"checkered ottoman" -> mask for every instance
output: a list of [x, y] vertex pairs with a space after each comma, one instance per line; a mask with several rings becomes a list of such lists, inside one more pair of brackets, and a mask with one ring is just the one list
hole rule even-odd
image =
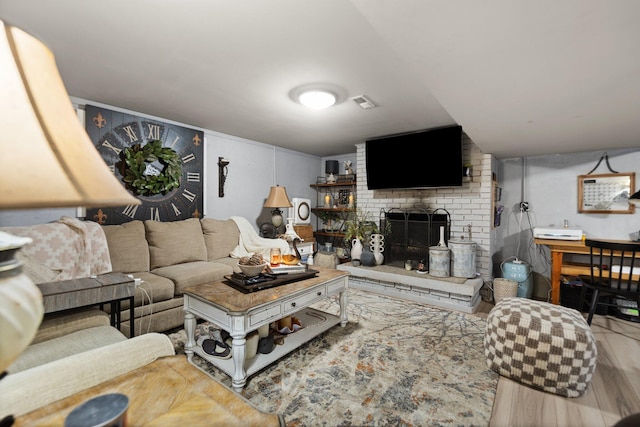
[[489, 368], [501, 375], [536, 389], [568, 397], [578, 397], [584, 394], [590, 383], [596, 366], [597, 351], [595, 340], [588, 324], [577, 310], [524, 298], [510, 297], [502, 300], [491, 310], [487, 318], [484, 340], [484, 349]]

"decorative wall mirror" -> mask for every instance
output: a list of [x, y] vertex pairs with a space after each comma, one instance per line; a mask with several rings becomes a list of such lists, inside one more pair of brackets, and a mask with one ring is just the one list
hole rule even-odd
[[629, 203], [629, 196], [635, 192], [635, 173], [616, 173], [593, 175], [582, 175], [578, 176], [578, 213], [634, 214], [635, 205]]

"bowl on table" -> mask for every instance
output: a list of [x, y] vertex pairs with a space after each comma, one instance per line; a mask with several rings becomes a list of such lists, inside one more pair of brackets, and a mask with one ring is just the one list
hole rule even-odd
[[250, 277], [258, 276], [265, 268], [267, 265], [267, 263], [260, 264], [258, 265], [246, 264], [242, 264], [238, 263], [239, 268], [245, 276]]

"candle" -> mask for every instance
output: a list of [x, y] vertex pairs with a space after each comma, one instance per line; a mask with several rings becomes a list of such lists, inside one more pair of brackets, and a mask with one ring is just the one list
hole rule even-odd
[[281, 262], [281, 250], [278, 248], [271, 248], [270, 251], [270, 264], [273, 266], [278, 266]]
[[348, 197], [348, 206], [349, 208], [353, 208], [354, 206], [354, 197], [353, 193], [350, 193]]
[[331, 206], [331, 198], [329, 193], [327, 193], [324, 198], [324, 204], [325, 208], [330, 208]]

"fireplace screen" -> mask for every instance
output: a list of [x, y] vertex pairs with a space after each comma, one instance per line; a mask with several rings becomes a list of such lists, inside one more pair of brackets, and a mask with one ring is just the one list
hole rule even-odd
[[428, 267], [429, 247], [438, 245], [440, 238], [440, 227], [444, 227], [444, 233], [445, 245], [448, 241], [450, 236], [450, 214], [444, 209], [437, 209], [433, 211], [424, 209], [412, 210], [405, 210], [396, 208], [381, 212], [382, 230], [386, 229], [386, 222], [388, 222], [390, 233], [385, 236], [385, 264], [403, 267], [406, 260], [413, 260], [414, 264], [423, 259]]

